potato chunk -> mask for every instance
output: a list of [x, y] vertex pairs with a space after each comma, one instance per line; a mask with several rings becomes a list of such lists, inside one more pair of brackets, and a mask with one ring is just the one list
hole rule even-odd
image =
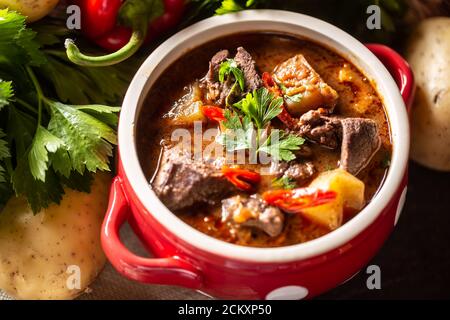
[[71, 299], [81, 294], [94, 279], [102, 269], [106, 260], [100, 244], [100, 233], [103, 217], [107, 207], [109, 188], [111, 178], [109, 174], [97, 174], [89, 194], [67, 189], [60, 205], [53, 204], [48, 208], [34, 215], [24, 198], [11, 198], [0, 214], [0, 288], [10, 295], [18, 299]]
[[333, 109], [337, 103], [338, 95], [336, 91], [323, 81], [319, 74], [312, 68], [303, 55], [299, 54], [274, 67], [274, 78], [283, 91], [284, 96], [287, 109], [293, 116], [299, 116], [308, 111], [319, 107]]
[[198, 82], [195, 82], [187, 88], [187, 92], [177, 101], [174, 104], [171, 110], [168, 112], [167, 117], [169, 119], [170, 125], [181, 125], [179, 126], [192, 125], [195, 121], [205, 122], [206, 118], [202, 112], [201, 108], [203, 104], [202, 99], [202, 93], [200, 88]]
[[341, 168], [321, 173], [318, 177], [311, 182], [310, 187], [325, 190], [331, 190], [337, 192], [337, 198], [333, 201], [323, 205], [302, 210], [302, 214], [308, 219], [317, 224], [332, 230], [336, 229], [342, 224], [343, 212], [345, 207], [360, 211], [364, 205], [364, 192], [365, 186], [363, 182], [346, 171]]

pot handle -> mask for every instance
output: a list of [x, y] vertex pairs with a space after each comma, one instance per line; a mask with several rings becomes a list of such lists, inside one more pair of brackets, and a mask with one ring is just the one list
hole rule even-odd
[[121, 273], [130, 279], [146, 283], [183, 286], [188, 288], [197, 289], [201, 287], [202, 282], [200, 273], [189, 263], [177, 257], [155, 258], [148, 258], [140, 257], [134, 254], [127, 249], [120, 240], [119, 231], [121, 227], [128, 217], [130, 212], [129, 205], [123, 190], [121, 178], [118, 175], [113, 181], [111, 187], [109, 205], [102, 227], [101, 238], [102, 247], [111, 264]]
[[390, 48], [384, 45], [378, 44], [365, 44], [368, 48], [385, 66], [391, 74], [398, 85], [399, 89], [408, 111], [409, 112], [413, 101], [415, 88], [414, 77], [412, 71], [409, 65], [397, 52]]

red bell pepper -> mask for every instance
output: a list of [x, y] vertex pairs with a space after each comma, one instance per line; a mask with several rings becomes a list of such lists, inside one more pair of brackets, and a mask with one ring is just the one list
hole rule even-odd
[[319, 189], [305, 188], [296, 188], [298, 189], [280, 190], [273, 190], [267, 191], [262, 194], [263, 199], [270, 205], [278, 207], [284, 211], [290, 213], [301, 213], [302, 209], [318, 206], [328, 203], [336, 199], [337, 195], [336, 191], [324, 191]]
[[89, 56], [82, 54], [71, 39], [66, 40], [66, 50], [68, 58], [74, 63], [85, 66], [105, 66], [118, 63], [128, 58], [135, 53], [144, 42], [150, 41], [162, 33], [176, 26], [181, 19], [185, 4], [185, 0], [72, 0], [81, 8], [82, 30], [84, 35], [99, 46], [112, 53], [102, 56]]
[[240, 167], [236, 166], [231, 167], [227, 166], [223, 166], [222, 169], [223, 176], [226, 178], [240, 190], [245, 191], [250, 191], [255, 187], [253, 186], [257, 184], [261, 181], [261, 177], [259, 173], [249, 170], [241, 169]]

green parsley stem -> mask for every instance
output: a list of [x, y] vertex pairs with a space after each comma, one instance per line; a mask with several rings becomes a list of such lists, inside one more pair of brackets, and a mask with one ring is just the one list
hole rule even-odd
[[34, 73], [31, 68], [27, 65], [26, 69], [29, 76], [36, 90], [38, 101], [38, 123], [37, 121], [38, 127], [41, 123], [42, 115], [42, 102], [45, 97], [43, 93], [42, 89]]
[[29, 111], [35, 114], [38, 114], [38, 111], [32, 106], [27, 102], [17, 97], [14, 98], [16, 102]]
[[123, 47], [117, 51], [110, 54], [105, 55], [101, 56], [91, 56], [81, 53], [79, 49], [76, 45], [72, 39], [66, 39], [65, 44], [67, 57], [74, 63], [81, 66], [94, 67], [98, 67], [107, 66], [119, 63], [127, 59], [133, 55], [140, 47], [143, 43], [145, 38], [146, 33], [139, 30], [134, 30], [128, 43]]

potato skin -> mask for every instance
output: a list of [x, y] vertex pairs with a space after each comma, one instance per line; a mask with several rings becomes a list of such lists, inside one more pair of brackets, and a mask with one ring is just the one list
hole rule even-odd
[[38, 20], [44, 17], [52, 11], [54, 7], [58, 4], [59, 0], [0, 0], [0, 8], [8, 8], [19, 12], [27, 17], [27, 22], [33, 22]]
[[[100, 238], [101, 225], [107, 206], [109, 189], [111, 178], [109, 174], [97, 174], [90, 194], [80, 192], [72, 190], [67, 190], [60, 205], [53, 205], [34, 215], [23, 198], [12, 198], [0, 214], [0, 287], [10, 295], [18, 299], [72, 299], [83, 292], [103, 268], [106, 260], [101, 247]], [[69, 289], [66, 283], [73, 273], [67, 272], [70, 265], [80, 266], [80, 289]]]
[[437, 170], [450, 171], [450, 17], [439, 17], [425, 20], [421, 22], [413, 33], [407, 47], [406, 55], [415, 75], [417, 86], [416, 97], [411, 111], [412, 131], [411, 158], [426, 167]]

